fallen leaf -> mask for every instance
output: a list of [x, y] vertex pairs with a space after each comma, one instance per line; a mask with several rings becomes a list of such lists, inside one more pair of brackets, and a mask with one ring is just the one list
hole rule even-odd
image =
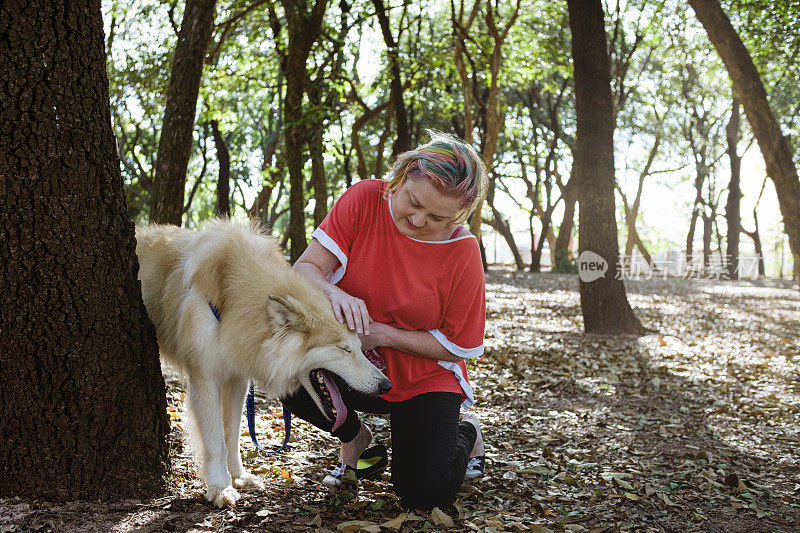
[[370, 509], [374, 511], [380, 510], [387, 503], [386, 500], [382, 499], [378, 499], [376, 500], [370, 504]]
[[398, 530], [401, 529], [403, 523], [407, 520], [409, 515], [406, 513], [402, 513], [397, 517], [382, 524], [380, 524], [381, 527], [394, 530]]
[[365, 527], [367, 527], [376, 524], [373, 522], [358, 520], [354, 520], [341, 523], [337, 527], [338, 531], [345, 533], [354, 533]]
[[433, 524], [437, 526], [451, 527], [455, 526], [453, 520], [445, 513], [440, 509], [438, 507], [434, 507], [430, 513], [430, 517]]

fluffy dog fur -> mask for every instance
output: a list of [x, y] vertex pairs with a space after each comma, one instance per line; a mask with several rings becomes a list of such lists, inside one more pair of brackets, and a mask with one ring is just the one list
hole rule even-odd
[[[171, 226], [137, 227], [137, 250], [144, 303], [156, 328], [161, 355], [188, 378], [187, 404], [194, 419], [201, 447], [202, 473], [207, 485], [206, 498], [216, 506], [234, 505], [240, 496], [234, 487], [254, 486], [263, 490], [263, 481], [243, 469], [239, 448], [241, 415], [249, 381], [254, 379], [269, 396], [284, 397], [304, 386], [324, 413], [322, 401], [310, 382], [310, 371], [323, 368], [338, 375], [353, 388], [368, 394], [380, 394], [391, 388], [389, 380], [362, 355], [359, 337], [337, 321], [325, 296], [319, 289], [291, 269], [271, 239], [252, 226], [217, 220], [207, 224], [198, 232]], [[221, 317], [219, 323], [208, 305], [213, 302]]]

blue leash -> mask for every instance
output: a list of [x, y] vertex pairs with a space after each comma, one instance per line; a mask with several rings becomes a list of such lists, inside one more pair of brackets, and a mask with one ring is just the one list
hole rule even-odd
[[[290, 439], [291, 431], [291, 412], [283, 405], [283, 414], [285, 434], [282, 445], [278, 448], [272, 451], [267, 452], [260, 446], [257, 440], [255, 426], [255, 417], [254, 384], [251, 382], [248, 396], [246, 402], [246, 414], [250, 436], [253, 443], [258, 450], [263, 453], [268, 454], [280, 452], [286, 448]], [[217, 321], [221, 323], [221, 318], [218, 311], [210, 301], [209, 306]]]

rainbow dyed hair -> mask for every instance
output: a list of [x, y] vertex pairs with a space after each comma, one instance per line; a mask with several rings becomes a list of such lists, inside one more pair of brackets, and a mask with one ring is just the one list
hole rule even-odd
[[392, 168], [392, 178], [387, 187], [387, 193], [392, 193], [399, 189], [406, 179], [414, 179], [427, 178], [439, 190], [445, 194], [460, 199], [462, 208], [452, 222], [457, 223], [464, 222], [475, 208], [486, 187], [487, 177], [484, 162], [472, 146], [455, 136], [428, 129], [427, 133], [432, 137], [429, 142], [415, 149], [403, 153], [398, 156]]

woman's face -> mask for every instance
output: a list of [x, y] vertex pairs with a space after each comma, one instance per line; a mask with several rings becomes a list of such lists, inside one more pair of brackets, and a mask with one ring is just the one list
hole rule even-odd
[[396, 225], [402, 234], [415, 239], [428, 241], [445, 240], [450, 236], [451, 223], [461, 208], [461, 203], [458, 198], [444, 194], [431, 184], [427, 178], [420, 178], [414, 179], [408, 178], [392, 195], [392, 216]]

